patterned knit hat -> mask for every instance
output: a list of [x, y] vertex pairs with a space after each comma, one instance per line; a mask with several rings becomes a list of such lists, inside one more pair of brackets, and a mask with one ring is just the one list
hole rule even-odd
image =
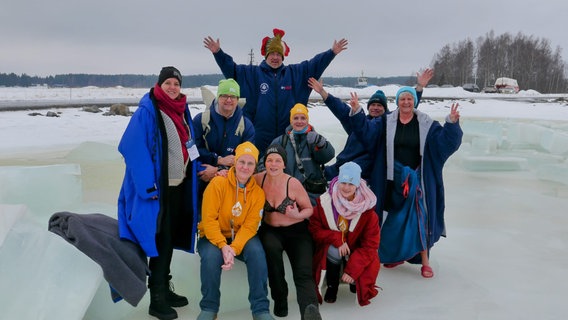
[[174, 78], [178, 79], [181, 87], [182, 82], [182, 78], [181, 74], [178, 69], [172, 66], [162, 67], [158, 80], [158, 85], [161, 86], [165, 80], [169, 79], [170, 78]]
[[267, 37], [263, 38], [261, 48], [261, 54], [265, 59], [270, 53], [274, 52], [278, 52], [283, 58], [288, 56], [290, 50], [286, 43], [281, 39], [286, 33], [282, 30], [274, 28], [273, 30], [274, 38]]

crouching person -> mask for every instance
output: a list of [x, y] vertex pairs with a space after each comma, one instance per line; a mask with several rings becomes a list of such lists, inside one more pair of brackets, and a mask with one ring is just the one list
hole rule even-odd
[[[340, 279], [350, 285], [351, 292], [357, 293], [358, 303], [362, 306], [369, 304], [371, 299], [378, 294], [376, 282], [380, 267], [380, 262], [377, 254], [380, 238], [380, 230], [378, 216], [374, 210], [376, 202], [376, 197], [361, 177], [361, 168], [355, 162], [348, 162], [339, 167], [339, 175], [331, 180], [329, 190], [320, 196], [314, 209], [314, 213], [310, 218], [309, 228], [313, 236], [316, 248], [313, 262], [314, 276], [317, 284], [319, 283], [321, 271], [326, 269], [326, 276], [327, 288], [323, 300], [331, 304], [336, 301], [339, 283]], [[322, 297], [318, 290], [318, 299], [322, 304]], [[343, 264], [343, 274], [339, 275]]]
[[235, 149], [235, 164], [228, 172], [227, 176], [217, 176], [212, 179], [204, 192], [202, 210], [202, 219], [199, 225], [200, 238], [197, 244], [198, 251], [201, 259], [200, 273], [202, 298], [200, 302], [200, 313], [197, 320], [216, 319], [220, 304], [220, 283], [222, 271], [229, 271], [233, 268], [236, 258], [246, 263], [249, 287], [249, 297], [253, 319], [259, 320], [272, 319], [269, 309], [266, 260], [262, 245], [256, 234], [260, 222], [265, 199], [264, 193], [261, 187], [257, 185], [255, 179], [251, 179], [256, 167], [259, 152], [251, 142], [244, 142]]

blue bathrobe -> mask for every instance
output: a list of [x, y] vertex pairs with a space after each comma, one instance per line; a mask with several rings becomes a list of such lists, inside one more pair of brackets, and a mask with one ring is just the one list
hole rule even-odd
[[[449, 157], [458, 150], [462, 140], [463, 132], [458, 122], [452, 124], [447, 117], [443, 127], [439, 122], [432, 119], [426, 113], [414, 110], [419, 123], [421, 160], [419, 176], [419, 186], [424, 203], [424, 209], [426, 232], [425, 236], [426, 246], [429, 250], [442, 236], [446, 236], [446, 232], [444, 216], [445, 204], [443, 177], [443, 166]], [[361, 140], [370, 142], [367, 146], [374, 157], [371, 178], [371, 186], [378, 199], [377, 207], [383, 207], [386, 194], [386, 181], [394, 179], [395, 168], [394, 157], [394, 139], [398, 117], [398, 110], [395, 110], [384, 118], [377, 121], [366, 121], [364, 112], [358, 112], [350, 117], [351, 125], [357, 135]], [[382, 227], [382, 243], [388, 237], [389, 230]], [[389, 263], [388, 259], [384, 259], [381, 255], [381, 262]], [[382, 130], [386, 124], [386, 130]]]

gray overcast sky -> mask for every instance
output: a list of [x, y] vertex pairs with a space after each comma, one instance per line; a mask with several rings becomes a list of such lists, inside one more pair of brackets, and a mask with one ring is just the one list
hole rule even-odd
[[203, 47], [202, 39], [208, 35], [220, 39], [223, 50], [232, 55], [237, 63], [248, 63], [248, 53], [253, 48], [256, 64], [261, 60], [260, 45], [263, 37], [272, 35], [272, 28], [282, 28], [286, 33], [284, 39], [292, 49], [284, 63], [294, 63], [305, 60], [331, 47], [334, 40], [344, 37], [349, 40], [348, 50], [341, 53], [326, 70], [324, 76], [358, 76], [363, 69], [365, 75], [375, 77], [409, 75], [430, 64], [434, 56], [445, 44], [453, 44], [469, 38], [473, 41], [493, 30], [496, 35], [521, 33], [525, 35], [548, 39], [552, 49], [562, 47], [564, 60], [568, 62], [568, 43], [566, 15], [568, 11], [568, 1], [562, 0], [521, 1], [513, 0], [444, 1], [440, 0], [379, 1], [289, 0], [274, 2], [266, 0], [218, 1], [182, 1], [105, 0], [89, 1], [65, 0], [44, 1], [36, 0], [3, 0], [0, 6], [0, 72], [43, 76], [68, 73], [124, 74], [157, 74], [163, 65], [176, 65], [183, 74], [203, 74], [220, 72], [209, 50]]

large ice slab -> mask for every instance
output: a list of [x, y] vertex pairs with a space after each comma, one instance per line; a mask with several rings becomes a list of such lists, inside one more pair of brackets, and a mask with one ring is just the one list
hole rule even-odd
[[27, 210], [26, 206], [20, 205], [4, 205], [0, 204], [0, 248], [3, 243], [9, 232], [17, 221], [24, 215]]
[[559, 123], [539, 121], [481, 120], [466, 119], [463, 124], [464, 136], [462, 145], [457, 153], [451, 158], [458, 159], [461, 167], [469, 171], [533, 171], [539, 178], [567, 184], [568, 180], [561, 173], [568, 171], [566, 159], [568, 152], [568, 131], [565, 125]]
[[46, 222], [53, 212], [68, 210], [75, 207], [82, 202], [81, 167], [76, 164], [55, 164], [57, 165], [35, 166], [0, 166], [0, 203], [5, 204], [22, 204], [26, 205], [33, 216], [40, 223]]
[[102, 272], [99, 266], [72, 246], [59, 237], [47, 231], [47, 222], [42, 225], [30, 218], [29, 214], [21, 215], [17, 212], [22, 208], [1, 206], [3, 212], [12, 215], [18, 215], [19, 219], [13, 224], [6, 236], [0, 250], [0, 307], [2, 319], [50, 319], [73, 320], [82, 319], [102, 280]]
[[513, 171], [526, 170], [528, 161], [526, 159], [514, 157], [505, 157], [473, 156], [467, 156], [462, 158], [462, 164], [463, 168], [472, 171]]

